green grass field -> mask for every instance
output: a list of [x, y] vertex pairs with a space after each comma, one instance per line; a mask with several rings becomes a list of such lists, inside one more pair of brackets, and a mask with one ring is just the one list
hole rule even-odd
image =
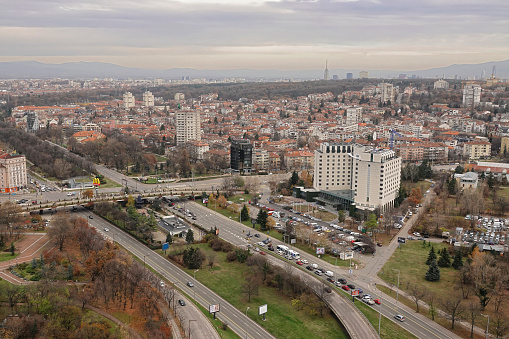
[[[207, 244], [194, 245], [200, 247], [206, 254], [215, 252], [217, 265], [211, 270], [205, 267], [196, 272], [196, 279], [204, 284], [229, 302], [239, 310], [244, 310], [250, 307], [247, 315], [278, 338], [324, 338], [328, 337], [341, 338], [347, 338], [348, 336], [339, 321], [333, 316], [327, 314], [323, 317], [306, 315], [303, 311], [298, 311], [292, 306], [290, 298], [283, 295], [276, 289], [264, 286], [260, 287], [259, 295], [251, 298], [251, 302], [247, 301], [246, 297], [242, 294], [241, 287], [244, 282], [244, 276], [252, 269], [246, 265], [238, 263], [226, 263], [226, 253], [212, 251]], [[263, 321], [261, 316], [257, 314], [258, 306], [268, 304], [267, 320]], [[193, 274], [193, 270], [187, 270], [189, 274]]]
[[15, 254], [13, 257], [10, 252], [0, 252], [0, 262], [2, 262], [14, 259], [17, 257], [18, 257], [19, 253], [15, 253]]
[[[431, 282], [424, 279], [429, 266], [425, 264], [429, 252], [431, 247], [427, 245], [424, 248], [421, 241], [409, 241], [405, 244], [402, 244], [401, 248], [396, 250], [393, 255], [380, 271], [379, 277], [390, 284], [397, 285], [397, 270], [400, 270], [400, 290], [407, 290], [408, 283], [413, 284], [417, 284], [435, 293], [439, 298], [443, 297], [447, 297], [450, 291], [454, 290], [455, 276], [457, 272], [454, 268], [440, 268], [441, 278], [439, 282]], [[443, 243], [433, 243], [436, 253], [443, 248], [448, 246]]]

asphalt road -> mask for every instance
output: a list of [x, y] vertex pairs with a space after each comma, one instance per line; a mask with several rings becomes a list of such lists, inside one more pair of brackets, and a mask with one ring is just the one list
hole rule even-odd
[[[382, 306], [371, 306], [389, 320], [398, 324], [420, 338], [460, 338], [443, 327], [421, 315], [416, 313], [393, 298], [381, 294], [375, 286], [378, 271], [392, 255], [398, 245], [396, 236], [389, 246], [384, 246], [373, 259], [369, 259], [363, 270], [352, 270], [352, 274], [346, 274], [344, 270], [304, 252], [300, 252], [301, 258], [317, 264], [321, 268], [333, 271], [336, 279], [343, 278], [357, 287], [361, 287], [365, 293], [371, 294], [375, 298], [382, 298]], [[238, 246], [247, 245], [245, 236], [250, 230], [253, 234], [252, 229], [216, 213], [200, 205], [193, 203], [188, 203], [186, 207], [199, 217], [194, 221], [208, 228], [216, 226], [220, 229], [219, 235], [226, 240]], [[406, 234], [417, 217], [414, 215], [401, 230], [400, 234]], [[400, 314], [406, 317], [406, 322], [400, 322], [393, 319], [396, 314]], [[271, 237], [272, 243], [276, 246], [284, 243]], [[430, 191], [423, 204], [428, 204], [432, 196]], [[283, 211], [281, 207], [274, 204], [269, 204], [276, 209]], [[254, 242], [266, 239], [267, 235], [253, 239], [261, 239]], [[301, 216], [284, 211], [288, 215], [300, 217]], [[342, 306], [337, 305], [338, 313], [342, 311]], [[347, 324], [352, 322], [352, 318], [349, 314]], [[324, 221], [318, 224], [328, 225]], [[261, 196], [266, 200], [267, 194]], [[363, 327], [358, 324], [354, 327]], [[325, 282], [325, 278], [319, 278]], [[263, 204], [268, 204], [265, 200]]]
[[[196, 203], [187, 203], [186, 208], [193, 212], [198, 219], [193, 221], [206, 229], [217, 227], [219, 230], [219, 236], [223, 239], [239, 247], [246, 246], [251, 242], [245, 239], [248, 232], [261, 234], [259, 238], [253, 237], [253, 242], [264, 240], [268, 236], [259, 232], [254, 232], [252, 228], [247, 227], [218, 213], [216, 213]], [[328, 298], [329, 303], [339, 318], [343, 320], [343, 324], [350, 334], [352, 338], [377, 338], [376, 334], [367, 319], [349, 301], [335, 293], [331, 293]], [[286, 260], [286, 265], [290, 265], [295, 268], [295, 272], [299, 274], [304, 279], [316, 285], [326, 281], [308, 274], [299, 266], [290, 261]], [[268, 255], [267, 258], [274, 264], [281, 265], [285, 260], [277, 256]], [[272, 243], [276, 246], [284, 243], [272, 238]], [[305, 259], [312, 260], [311, 256], [301, 254]]]
[[[75, 212], [83, 215], [88, 218], [89, 224], [94, 227], [106, 237], [112, 238], [116, 242], [143, 261], [147, 265], [151, 267], [165, 278], [174, 284], [191, 298], [187, 306], [180, 308], [179, 313], [183, 308], [190, 307], [191, 300], [194, 300], [208, 310], [210, 304], [220, 304], [220, 312], [215, 316], [227, 324], [231, 329], [240, 336], [255, 339], [274, 338], [270, 333], [233, 306], [196, 280], [191, 276], [164, 258], [152, 251], [132, 237], [110, 223], [95, 215], [93, 219], [89, 219], [87, 215], [94, 215], [90, 212]], [[217, 338], [217, 332], [211, 327], [210, 323], [199, 310], [198, 313], [194, 312], [192, 316], [195, 319], [199, 316], [203, 318], [200, 322], [200, 326], [196, 326], [195, 332], [202, 328], [210, 327], [211, 328], [201, 335], [196, 334], [196, 338]], [[187, 282], [192, 282], [195, 287], [188, 287]], [[105, 232], [103, 228], [108, 228], [110, 232]], [[190, 319], [192, 315], [188, 315], [185, 319]]]

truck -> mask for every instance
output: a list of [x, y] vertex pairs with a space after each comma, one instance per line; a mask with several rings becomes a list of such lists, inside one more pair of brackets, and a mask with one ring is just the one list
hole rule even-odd
[[450, 232], [447, 231], [443, 231], [442, 234], [442, 238], [447, 239], [450, 237]]

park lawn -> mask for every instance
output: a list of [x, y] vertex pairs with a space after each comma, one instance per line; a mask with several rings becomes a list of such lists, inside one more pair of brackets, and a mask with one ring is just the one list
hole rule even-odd
[[[383, 316], [380, 326], [380, 337], [383, 338], [391, 339], [393, 338], [404, 339], [419, 338], [414, 335], [403, 328], [397, 324]], [[357, 307], [366, 317], [375, 329], [378, 332], [379, 320], [379, 312], [360, 301], [355, 303]]]
[[[101, 188], [111, 188], [120, 187], [122, 186], [111, 179], [107, 177], [103, 177], [106, 182], [106, 184], [102, 184], [98, 187]], [[76, 179], [74, 180], [79, 183], [92, 182], [94, 178], [95, 177], [90, 176], [86, 178], [82, 178]]]
[[0, 252], [0, 262], [2, 262], [14, 259], [17, 257], [18, 257], [19, 253], [15, 253], [14, 257], [10, 252]]
[[307, 213], [309, 214], [320, 219], [325, 222], [330, 222], [338, 218], [338, 216], [337, 215], [326, 211], [316, 210], [315, 211], [311, 213]]
[[[236, 213], [229, 210], [218, 207], [218, 205], [215, 209], [215, 203], [208, 203], [206, 207], [209, 209], [221, 214], [226, 217], [236, 221], [239, 221], [240, 217], [240, 213]], [[244, 220], [243, 219], [242, 224], [249, 227], [253, 227], [252, 226], [251, 220]], [[199, 201], [194, 201], [197, 203], [203, 205], [201, 206], [205, 206], [205, 204], [203, 204], [201, 200]]]
[[[216, 266], [211, 270], [205, 266], [196, 273], [196, 279], [218, 294], [240, 310], [246, 310], [249, 306], [248, 316], [265, 328], [277, 338], [324, 338], [328, 337], [341, 338], [348, 338], [346, 332], [338, 320], [326, 312], [323, 318], [316, 316], [309, 316], [302, 311], [298, 311], [292, 306], [290, 298], [286, 297], [275, 288], [260, 286], [259, 295], [251, 298], [251, 302], [247, 302], [241, 290], [245, 275], [252, 269], [246, 265], [237, 262], [231, 263], [226, 262], [226, 253], [212, 251], [208, 244], [195, 245], [205, 251], [206, 257], [210, 253], [216, 253]], [[257, 313], [258, 307], [265, 304], [269, 305], [265, 322]], [[194, 270], [186, 270], [189, 274], [193, 274]]]
[[404, 181], [403, 183], [406, 188], [407, 188], [407, 192], [410, 193], [413, 188], [415, 188], [420, 187], [423, 194], [431, 187], [432, 183], [422, 180], [421, 181], [415, 182]]
[[[408, 283], [412, 284], [419, 285], [435, 293], [438, 299], [448, 298], [450, 292], [455, 290], [455, 279], [457, 272], [453, 267], [445, 268], [440, 267], [440, 272], [441, 278], [439, 282], [431, 282], [424, 279], [429, 266], [425, 264], [431, 247], [427, 245], [423, 247], [423, 241], [407, 241], [407, 244], [402, 244], [400, 249], [397, 249], [389, 260], [382, 268], [378, 274], [381, 279], [390, 284], [397, 286], [398, 273], [394, 270], [400, 270], [400, 289], [408, 292]], [[449, 246], [447, 244], [441, 243], [433, 243], [438, 261], [438, 250]]]
[[[236, 203], [248, 203], [248, 202], [253, 200], [253, 196], [250, 194], [241, 194], [239, 195], [233, 196], [227, 199], [230, 201], [232, 201]], [[241, 200], [242, 199], [244, 200]]]

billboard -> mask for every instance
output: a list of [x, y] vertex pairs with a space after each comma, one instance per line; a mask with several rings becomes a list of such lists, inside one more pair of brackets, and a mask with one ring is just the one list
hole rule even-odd
[[296, 243], [296, 239], [294, 238], [295, 239], [291, 239], [291, 244], [295, 244]]
[[359, 294], [359, 290], [357, 289], [353, 290], [351, 290], [351, 295], [354, 296], [358, 296]]
[[259, 315], [261, 315], [267, 313], [267, 304], [260, 306], [259, 307]]
[[209, 313], [215, 313], [220, 311], [220, 304], [212, 304], [214, 305], [209, 305]]
[[163, 243], [162, 246], [162, 250], [168, 250], [169, 248], [169, 243]]
[[398, 237], [398, 243], [406, 243], [406, 239], [403, 237]]
[[317, 255], [323, 254], [321, 255], [325, 254], [325, 248], [323, 247], [317, 247], [316, 252]]

